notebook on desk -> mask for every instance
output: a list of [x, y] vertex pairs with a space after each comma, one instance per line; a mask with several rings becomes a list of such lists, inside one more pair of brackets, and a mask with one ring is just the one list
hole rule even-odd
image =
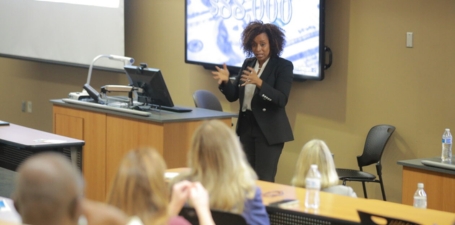
[[437, 158], [430, 158], [421, 160], [421, 163], [427, 166], [439, 167], [440, 168], [446, 169], [455, 170], [455, 158], [452, 158], [452, 160], [450, 163], [442, 162], [440, 157], [435, 157]]

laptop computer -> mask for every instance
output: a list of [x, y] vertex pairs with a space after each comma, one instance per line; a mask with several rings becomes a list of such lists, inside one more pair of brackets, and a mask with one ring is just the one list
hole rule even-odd
[[446, 169], [455, 170], [455, 159], [453, 156], [450, 163], [445, 162], [441, 162], [441, 158], [440, 157], [437, 157], [433, 158], [423, 159], [422, 158], [421, 163], [427, 166], [439, 167], [440, 168]]

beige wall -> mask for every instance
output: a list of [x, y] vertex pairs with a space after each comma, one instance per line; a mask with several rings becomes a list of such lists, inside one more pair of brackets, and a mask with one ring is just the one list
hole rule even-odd
[[[371, 126], [383, 123], [395, 125], [397, 129], [391, 139], [383, 157], [385, 186], [388, 199], [395, 202], [401, 202], [401, 167], [395, 163], [399, 160], [440, 155], [442, 130], [447, 127], [455, 129], [455, 108], [453, 102], [455, 94], [455, 71], [453, 63], [455, 48], [455, 0], [430, 1], [426, 0], [371, 0], [367, 1], [327, 0], [326, 19], [326, 44], [334, 53], [334, 65], [327, 71], [325, 81], [294, 82], [287, 110], [295, 133], [295, 141], [286, 144], [280, 161], [277, 182], [289, 184], [301, 145], [313, 138], [324, 139], [335, 154], [335, 162], [340, 167], [356, 168], [355, 156], [361, 153], [366, 135]], [[179, 105], [193, 106], [191, 95], [196, 89], [207, 89], [216, 93], [226, 111], [237, 112], [239, 103], [228, 103], [217, 90], [215, 81], [211, 78], [210, 73], [201, 67], [184, 63], [184, 0], [126, 1], [126, 55], [133, 57], [139, 62], [146, 62], [149, 66], [162, 69], [174, 100]], [[52, 131], [51, 105], [49, 99], [62, 98], [72, 91], [80, 91], [87, 75], [87, 69], [0, 58], [0, 103], [0, 119], [47, 131]], [[95, 88], [105, 84], [117, 84], [126, 82], [124, 75], [95, 71], [91, 82]], [[22, 113], [20, 109], [22, 100], [33, 101], [33, 113]], [[409, 31], [414, 32], [414, 48], [405, 48], [405, 34]], [[369, 184], [370, 197], [381, 199], [379, 185]], [[359, 196], [363, 196], [360, 185], [351, 183]]]

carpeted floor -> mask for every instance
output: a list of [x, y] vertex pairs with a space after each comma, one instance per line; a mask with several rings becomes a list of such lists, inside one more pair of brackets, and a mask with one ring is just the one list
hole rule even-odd
[[0, 196], [10, 198], [12, 193], [14, 189], [14, 177], [16, 173], [16, 172], [2, 168], [0, 166]]

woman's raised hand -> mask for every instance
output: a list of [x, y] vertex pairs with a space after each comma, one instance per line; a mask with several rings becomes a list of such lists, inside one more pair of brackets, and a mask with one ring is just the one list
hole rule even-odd
[[217, 71], [212, 71], [213, 77], [214, 79], [218, 80], [218, 84], [225, 83], [229, 80], [229, 72], [227, 68], [227, 66], [224, 62], [223, 67], [223, 68], [216, 66], [215, 67]]
[[260, 79], [257, 73], [254, 69], [254, 68], [248, 66], [247, 69], [242, 71], [242, 74], [240, 80], [243, 81], [242, 87], [248, 84], [253, 84], [260, 88], [262, 85], [262, 79]]

